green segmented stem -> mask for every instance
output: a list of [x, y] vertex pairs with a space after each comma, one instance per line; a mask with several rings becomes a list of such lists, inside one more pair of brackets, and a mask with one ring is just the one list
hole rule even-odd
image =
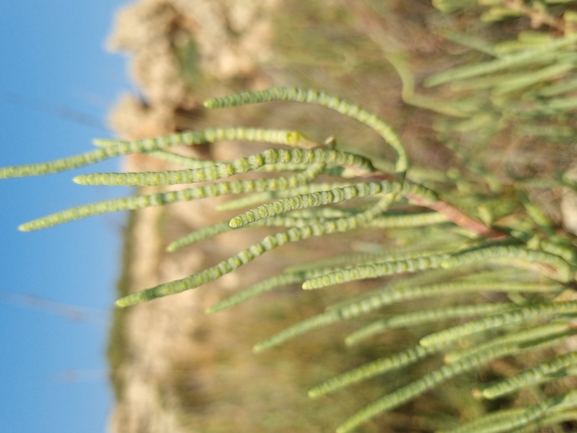
[[572, 390], [565, 394], [558, 396], [552, 398], [559, 398], [555, 405], [552, 409], [552, 412], [556, 412], [570, 408], [574, 408], [577, 404], [577, 390]]
[[462, 358], [467, 357], [486, 350], [498, 345], [513, 343], [525, 347], [539, 345], [542, 343], [549, 346], [553, 342], [558, 341], [575, 332], [570, 329], [568, 322], [553, 322], [544, 325], [509, 333], [505, 335], [495, 338], [467, 349], [446, 353], [444, 359], [446, 363], [454, 362]]
[[517, 432], [521, 428], [537, 421], [543, 417], [546, 413], [555, 403], [549, 399], [528, 408], [526, 407], [507, 410], [501, 410], [492, 416], [483, 417], [450, 430], [439, 433], [486, 433]]
[[262, 281], [251, 287], [224, 299], [206, 310], [206, 314], [211, 314], [237, 305], [263, 293], [268, 292], [283, 286], [287, 286], [302, 281], [303, 277], [301, 273], [293, 273], [289, 274], [281, 274]]
[[397, 154], [395, 169], [400, 179], [404, 179], [408, 166], [408, 158], [404, 147], [400, 139], [391, 126], [371, 112], [347, 101], [326, 93], [308, 89], [288, 88], [272, 88], [266, 90], [240, 93], [219, 98], [208, 99], [204, 104], [207, 108], [223, 108], [255, 103], [275, 101], [291, 101], [318, 104], [327, 107], [347, 116], [351, 117], [372, 128], [394, 149]]
[[216, 279], [261, 256], [266, 252], [271, 250], [286, 243], [300, 240], [314, 235], [310, 228], [305, 229], [291, 228], [288, 231], [265, 237], [262, 241], [242, 251], [238, 254], [214, 266], [185, 278], [167, 283], [161, 284], [155, 287], [131, 294], [120, 299], [116, 302], [119, 307], [126, 307], [161, 297], [182, 292], [186, 290], [192, 289]]
[[357, 300], [350, 301], [333, 308], [338, 308], [345, 317], [354, 316], [380, 308], [384, 306], [403, 301], [446, 294], [487, 291], [488, 292], [542, 292], [559, 291], [563, 287], [556, 285], [557, 286], [538, 284], [516, 283], [510, 283], [498, 281], [491, 282], [459, 281], [427, 285], [414, 285], [397, 287], [389, 285]]
[[[236, 199], [227, 201], [218, 205], [215, 209], [222, 212], [239, 209], [245, 207], [252, 206], [275, 199], [282, 195], [289, 195], [295, 189], [286, 189], [288, 190], [265, 191], [258, 194], [254, 194], [244, 197], [240, 197]], [[287, 164], [275, 164], [273, 165], [266, 165], [260, 168], [278, 167]], [[299, 168], [302, 167], [305, 171], [311, 166], [308, 164], [299, 164]], [[318, 184], [307, 184], [309, 188], [316, 189]], [[275, 172], [278, 170], [267, 170], [271, 172]], [[319, 170], [322, 172], [326, 166], [323, 164], [323, 170]], [[277, 171], [283, 171], [282, 169]]]
[[253, 352], [260, 352], [280, 345], [291, 339], [318, 328], [343, 320], [338, 311], [327, 311], [320, 314], [304, 320], [294, 325], [284, 329], [284, 330], [260, 342], [253, 346]]
[[466, 430], [463, 432], [462, 428], [466, 426], [467, 429], [473, 429], [481, 428], [490, 425], [494, 423], [500, 423], [501, 421], [505, 421], [516, 415], [523, 413], [526, 409], [526, 407], [519, 407], [511, 409], [502, 409], [495, 413], [480, 417], [472, 421], [467, 423], [461, 424], [457, 427], [449, 430], [444, 430], [437, 433], [468, 433], [469, 430]]
[[280, 198], [291, 197], [297, 195], [307, 194], [317, 192], [325, 191], [337, 188], [340, 188], [355, 185], [351, 182], [344, 182], [323, 182], [313, 183], [297, 187], [291, 190], [279, 191], [275, 192], [275, 197]]
[[495, 72], [512, 67], [520, 67], [538, 61], [540, 62], [553, 60], [560, 54], [554, 51], [577, 42], [577, 35], [573, 34], [568, 36], [556, 39], [549, 43], [541, 45], [537, 48], [525, 50], [519, 53], [504, 56], [500, 58], [477, 64], [454, 69], [437, 74], [425, 80], [425, 86], [430, 87], [436, 86], [450, 81], [478, 76]]
[[[155, 138], [133, 141], [139, 146], [144, 146], [143, 150], [139, 150], [139, 152], [150, 151], [164, 148], [175, 145], [196, 145], [228, 140], [239, 140], [291, 145], [296, 147], [300, 143], [308, 143], [311, 141], [298, 131], [294, 131], [245, 127], [231, 127], [227, 128], [212, 128], [200, 131], [188, 131], [166, 135]], [[99, 139], [94, 141], [97, 146], [106, 147], [119, 146], [127, 142], [121, 140], [105, 139]]]
[[498, 259], [505, 258], [518, 259], [529, 262], [533, 262], [544, 263], [553, 267], [556, 271], [558, 280], [562, 282], [567, 282], [573, 280], [573, 272], [570, 265], [562, 258], [556, 255], [537, 250], [533, 250], [517, 246], [502, 246], [495, 246], [476, 248], [451, 255], [448, 259], [441, 264], [444, 268], [449, 268], [484, 260]]
[[[265, 350], [279, 345], [289, 340], [322, 326], [326, 326], [341, 320], [346, 320], [369, 312], [378, 307], [371, 303], [367, 304], [363, 299], [359, 303], [335, 308], [331, 308], [320, 314], [304, 320], [283, 330], [276, 334], [260, 342], [252, 349], [257, 352]], [[335, 268], [330, 267], [322, 268], [321, 272], [315, 273], [320, 276], [328, 274], [332, 272]], [[304, 276], [313, 279], [317, 275], [304, 272]]]
[[284, 232], [267, 236], [259, 243], [252, 246], [238, 254], [212, 267], [183, 279], [167, 283], [126, 296], [117, 301], [118, 307], [125, 307], [157, 298], [177, 293], [194, 288], [214, 280], [253, 260], [268, 251], [290, 242], [294, 242], [316, 236], [321, 236], [329, 233], [349, 231], [358, 227], [359, 221], [367, 223], [379, 213], [383, 212], [390, 203], [391, 199], [385, 198], [368, 210], [356, 216], [320, 224], [314, 224], [302, 228], [294, 227]]
[[106, 185], [147, 186], [179, 184], [201, 182], [221, 179], [255, 170], [267, 164], [287, 163], [326, 164], [353, 166], [369, 172], [373, 170], [370, 162], [365, 158], [351, 154], [332, 150], [316, 149], [293, 149], [289, 150], [279, 149], [268, 149], [262, 153], [239, 159], [229, 163], [219, 163], [208, 167], [197, 169], [157, 172], [127, 173], [99, 173], [79, 176], [74, 178], [75, 182], [84, 185]]
[[269, 172], [290, 171], [298, 171], [306, 169], [308, 166], [308, 164], [304, 164], [282, 163], [278, 163], [280, 164], [268, 165], [264, 166], [258, 169], [259, 172]]
[[442, 269], [434, 269], [418, 273], [404, 276], [391, 281], [381, 288], [354, 296], [348, 298], [330, 305], [326, 307], [326, 310], [345, 308], [351, 305], [360, 303], [378, 296], [383, 292], [410, 287], [408, 286], [418, 287], [446, 280], [455, 277], [454, 272]]
[[439, 251], [429, 252], [421, 250], [416, 251], [411, 249], [407, 249], [399, 248], [396, 254], [392, 254], [386, 251], [381, 252], [361, 253], [351, 253], [320, 260], [310, 263], [303, 264], [290, 267], [289, 270], [296, 271], [309, 270], [307, 269], [322, 267], [330, 267], [336, 269], [342, 268], [342, 265], [349, 265], [353, 264], [357, 265], [378, 262], [390, 262], [403, 259], [420, 257], [435, 253]]
[[[553, 413], [570, 407], [574, 407], [577, 403], [577, 391], [571, 391], [561, 395], [551, 397], [541, 401], [536, 405], [505, 410], [479, 418], [471, 422], [459, 426], [453, 429], [438, 433], [485, 433], [518, 432], [520, 428], [530, 425], [543, 418], [549, 412]], [[540, 427], [543, 424], [539, 423]]]
[[[544, 278], [536, 279], [534, 275], [530, 274], [523, 275], [519, 275], [519, 270], [514, 268], [504, 267], [499, 267], [495, 269], [487, 268], [489, 269], [483, 270], [479, 269], [474, 273], [468, 275], [464, 275], [461, 279], [462, 280], [481, 282], [483, 281], [493, 283], [498, 281], [504, 283], [528, 283], [535, 284], [540, 283], [549, 286], [551, 285], [552, 281]], [[554, 287], [561, 289], [563, 286], [555, 283]]]
[[143, 196], [115, 199], [77, 207], [50, 215], [21, 225], [19, 229], [23, 231], [29, 231], [41, 229], [79, 219], [104, 213], [128, 210], [134, 210], [152, 206], [160, 206], [181, 201], [187, 201], [230, 194], [236, 194], [257, 191], [265, 191], [285, 189], [304, 184], [313, 180], [323, 169], [324, 165], [314, 164], [303, 172], [292, 176], [268, 179], [244, 180], [216, 183], [195, 188]]
[[234, 210], [243, 207], [251, 206], [275, 199], [297, 195], [328, 190], [338, 187], [342, 187], [351, 185], [350, 182], [325, 182], [321, 183], [313, 183], [292, 189], [272, 192], [265, 192], [258, 194], [253, 194], [249, 196], [239, 198], [234, 200], [230, 200], [217, 206], [217, 210], [222, 211]]
[[321, 274], [330, 270], [332, 268], [320, 268], [302, 272], [298, 271], [296, 272], [284, 272], [280, 274], [264, 280], [249, 288], [233, 295], [208, 308], [206, 311], [207, 314], [211, 314], [237, 305], [259, 295], [276, 289], [285, 286], [304, 281], [305, 279], [315, 275]]
[[[317, 268], [330, 268], [335, 270], [339, 270], [343, 268], [343, 264], [351, 266], [352, 264], [359, 265], [376, 263], [393, 262], [400, 260], [411, 259], [437, 254], [444, 251], [444, 249], [438, 249], [427, 251], [422, 249], [416, 250], [409, 248], [399, 248], [396, 254], [392, 254], [387, 251], [370, 253], [352, 253], [320, 260], [302, 265], [293, 266], [287, 269], [293, 271], [304, 271]], [[365, 293], [363, 297], [367, 295]]]
[[318, 230], [323, 230], [326, 234], [341, 232], [345, 232], [364, 227], [371, 223], [377, 216], [385, 212], [396, 197], [389, 195], [383, 198], [366, 210], [349, 217], [338, 218], [327, 221], [321, 224], [313, 225]]
[[108, 148], [108, 147], [96, 149], [86, 153], [43, 163], [6, 167], [0, 168], [0, 178], [5, 178], [31, 176], [41, 175], [70, 170], [99, 162], [110, 158], [128, 154], [142, 152], [151, 148], [155, 148], [156, 143], [146, 141], [142, 142], [121, 142], [116, 146]]
[[193, 169], [212, 166], [218, 163], [208, 160], [203, 160], [189, 157], [178, 154], [177, 153], [159, 150], [160, 151], [156, 151], [148, 152], [145, 154], [160, 160], [172, 163], [177, 164], [184, 167]]
[[494, 94], [498, 95], [522, 89], [538, 83], [546, 82], [551, 79], [555, 78], [569, 71], [576, 66], [572, 63], [561, 63], [546, 67], [545, 67], [537, 71], [532, 71], [528, 73], [521, 73], [515, 78], [508, 80], [504, 80], [495, 87]]
[[207, 239], [232, 230], [227, 221], [223, 221], [194, 231], [174, 241], [167, 246], [166, 251], [173, 252], [184, 247], [191, 245], [202, 240]]
[[[299, 195], [320, 192], [342, 187], [351, 186], [352, 182], [315, 182], [289, 189], [276, 191], [272, 191], [265, 197], [264, 195], [257, 197], [257, 193], [252, 195], [255, 197], [254, 201], [248, 197], [237, 200], [235, 204], [227, 207], [228, 202], [219, 207], [218, 210], [229, 210], [238, 208], [241, 204], [245, 206], [253, 205], [267, 201]], [[351, 213], [340, 215], [335, 215], [339, 210], [337, 209], [326, 208], [322, 209], [303, 210], [302, 212], [325, 212], [326, 214], [314, 216], [320, 218], [334, 218], [351, 215]], [[291, 213], [296, 216], [297, 210]], [[330, 212], [334, 215], [329, 215]]]
[[330, 379], [314, 387], [308, 392], [308, 396], [312, 398], [316, 398], [359, 382], [415, 363], [434, 352], [418, 345], [404, 351], [385, 358], [378, 359], [354, 369], [348, 371], [340, 375]]
[[[167, 251], [173, 252], [179, 249], [193, 244], [199, 241], [227, 232], [234, 230], [229, 224], [229, 220], [205, 227], [190, 233], [179, 239], [173, 242], [167, 246]], [[286, 217], [277, 217], [279, 216], [258, 221], [247, 226], [249, 228], [270, 226], [277, 227], [305, 227], [312, 224], [317, 224], [324, 223], [324, 219], [318, 219], [310, 218], [310, 219]]]
[[[548, 414], [537, 423], [541, 427], [545, 427], [559, 425], [567, 422], [576, 421], [577, 419], [577, 410], [569, 411], [564, 411], [559, 413], [555, 413], [556, 408], [555, 407], [550, 410], [551, 414]], [[522, 430], [518, 433], [529, 433], [532, 431]]]
[[570, 352], [551, 360], [517, 374], [514, 376], [491, 385], [482, 387], [482, 396], [488, 399], [495, 399], [513, 392], [523, 387], [529, 386], [556, 378], [555, 375], [560, 371], [573, 364], [577, 364], [577, 352]]
[[384, 181], [382, 182], [374, 182], [360, 183], [353, 186], [332, 189], [332, 190], [291, 197], [267, 204], [262, 205], [231, 219], [230, 224], [232, 228], [237, 228], [263, 218], [271, 217], [277, 214], [289, 212], [295, 210], [337, 203], [356, 198], [371, 196], [378, 194], [405, 194], [418, 195], [429, 201], [436, 201], [437, 197], [433, 192], [421, 186], [408, 183]]
[[[267, 191], [265, 192], [257, 193], [229, 200], [225, 202], [221, 203], [216, 206], [216, 210], [222, 212], [235, 210], [246, 207], [258, 205], [268, 201], [273, 200], [276, 196], [275, 192], [271, 191]], [[229, 221], [225, 222], [228, 226]]]
[[574, 266], [577, 266], [577, 252], [572, 244], [567, 242], [563, 240], [559, 240], [556, 236], [552, 236], [550, 240], [544, 239], [540, 241], [539, 245], [542, 250], [546, 252], [562, 258], [567, 262]]
[[[450, 32], [444, 32], [443, 35], [444, 38], [461, 45], [490, 55], [496, 57], [498, 54], [492, 45], [481, 39], [478, 39], [468, 34], [455, 31]], [[435, 7], [442, 10], [437, 4], [446, 4], [447, 2], [442, 0], [440, 1], [437, 0], [434, 4], [434, 8]], [[451, 11], [451, 8], [448, 9]]]
[[303, 283], [303, 289], [307, 290], [324, 288], [329, 286], [357, 280], [377, 278], [381, 276], [420, 271], [438, 267], [442, 261], [446, 258], [447, 254], [443, 253], [438, 255], [432, 255], [389, 262], [380, 263], [356, 266], [340, 270], [312, 279], [308, 280]]
[[[233, 229], [226, 220], [194, 231], [178, 239], [167, 246], [167, 251], [172, 252], [205, 239], [213, 237], [226, 232], [232, 231]], [[289, 227], [302, 227], [306, 226], [309, 220], [290, 218], [275, 218], [277, 217], [256, 222], [248, 226], [251, 227], [274, 226]], [[321, 221], [312, 221], [314, 223]]]
[[538, 317], [547, 316], [553, 316], [561, 314], [569, 314], [577, 312], [577, 301], [569, 302], [555, 302], [526, 307], [521, 307], [512, 311], [483, 318], [428, 335], [424, 337], [420, 340], [420, 344], [424, 346], [433, 346], [442, 342], [454, 341], [462, 337], [512, 324], [518, 324]]
[[407, 313], [396, 315], [382, 319], [362, 328], [346, 337], [345, 341], [347, 345], [351, 345], [356, 344], [362, 340], [384, 331], [395, 328], [412, 326], [427, 323], [440, 321], [455, 318], [475, 316], [491, 314], [514, 308], [516, 304], [508, 303], [484, 303], [486, 304], [456, 306], [452, 306]]
[[311, 225], [318, 224], [324, 224], [326, 221], [326, 219], [320, 218], [298, 218], [287, 216], [276, 216], [258, 221], [249, 225], [249, 227], [257, 226], [261, 225], [263, 226], [286, 227], [296, 227], [303, 228]]
[[[281, 286], [302, 282], [310, 278], [316, 277], [338, 269], [337, 265], [342, 263], [363, 262], [386, 259], [387, 256], [382, 254], [347, 254], [347, 255], [336, 257], [330, 260], [320, 260], [304, 266], [297, 266], [288, 268], [281, 274], [263, 281], [252, 287], [229, 297], [207, 310], [210, 313], [231, 307], [260, 294]], [[310, 219], [302, 219], [303, 228]], [[279, 217], [275, 217], [270, 220], [276, 220]], [[392, 259], [392, 254], [388, 257]]]
[[[346, 210], [335, 208], [327, 207], [317, 209], [308, 209], [295, 211], [290, 213], [290, 216], [306, 219], [313, 218], [319, 218], [330, 219], [346, 217], [351, 216], [354, 212]], [[317, 184], [310, 184], [311, 188]]]
[[238, 216], [231, 219], [229, 225], [235, 229], [262, 219], [271, 217], [275, 215], [301, 209], [337, 203], [357, 197], [377, 194], [376, 190], [365, 186], [364, 183], [362, 188], [355, 186], [340, 188], [328, 191], [317, 192], [283, 199], [272, 203], [261, 205]]
[[519, 350], [518, 346], [514, 345], [504, 345], [460, 360], [456, 362], [442, 367], [381, 398], [370, 404], [356, 413], [337, 428], [337, 433], [345, 433], [350, 431], [364, 422], [384, 412], [395, 408], [411, 400], [456, 375], [464, 373], [478, 367], [495, 358], [502, 357]]
[[295, 144], [303, 140], [309, 140], [298, 132], [255, 128], [217, 128], [200, 131], [187, 131], [182, 133], [172, 134], [150, 139], [131, 141], [101, 139], [95, 140], [95, 144], [102, 147], [83, 154], [43, 163], [0, 168], [0, 178], [31, 176], [53, 173], [69, 170], [95, 163], [114, 157], [135, 153], [143, 153], [158, 150], [177, 145], [195, 145], [227, 139], [237, 139], [263, 141], [285, 144]]
[[385, 215], [374, 220], [371, 224], [372, 227], [379, 228], [402, 228], [426, 226], [442, 223], [447, 221], [445, 214], [434, 212], [426, 212], [424, 213], [410, 213], [394, 215]]

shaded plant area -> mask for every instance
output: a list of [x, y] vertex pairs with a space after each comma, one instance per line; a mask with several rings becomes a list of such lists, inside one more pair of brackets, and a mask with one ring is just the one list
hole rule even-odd
[[[194, 200], [228, 197], [215, 205], [224, 217], [164, 245], [168, 252], [177, 254], [200, 242], [209, 243], [219, 236], [246, 231], [262, 234], [259, 241], [193, 274], [130, 293], [122, 292], [117, 306], [126, 307], [199, 288], [244, 270], [279, 252], [280, 271], [213, 303], [205, 312], [225, 315], [229, 319], [192, 337], [202, 343], [204, 332], [216, 334], [224, 347], [210, 384], [198, 380], [214, 359], [182, 356], [158, 391], [161, 402], [179, 409], [180, 425], [204, 431], [230, 431], [230, 421], [216, 414], [235, 408], [236, 431], [250, 431], [255, 413], [261, 413], [258, 428], [279, 431], [424, 431], [465, 432], [570, 431], [575, 427], [577, 396], [575, 378], [576, 252], [575, 237], [561, 203], [577, 189], [568, 171], [575, 158], [572, 92], [575, 47], [574, 14], [570, 2], [445, 0], [422, 6], [427, 15], [411, 15], [399, 3], [357, 2], [348, 9], [324, 9], [315, 1], [309, 9], [286, 2], [282, 7], [301, 16], [278, 24], [277, 56], [284, 56], [282, 69], [272, 60], [262, 68], [284, 84], [324, 84], [337, 87], [359, 75], [370, 89], [377, 85], [381, 67], [400, 76], [402, 101], [413, 106], [400, 118], [389, 119], [402, 133], [382, 118], [380, 95], [394, 87], [377, 90], [368, 108], [325, 92], [284, 86], [206, 100], [207, 109], [230, 109], [258, 103], [265, 127], [211, 127], [140, 140], [96, 140], [97, 148], [85, 154], [46, 163], [0, 169], [0, 178], [53, 173], [132, 153], [171, 163], [176, 169], [133, 173], [95, 173], [74, 178], [81, 185], [140, 186], [141, 195], [80, 206], [21, 225], [23, 231], [35, 230], [107, 212], [144, 209]], [[174, 152], [177, 147], [192, 147], [233, 141], [266, 143], [262, 148], [231, 160], [204, 159]], [[406, 34], [390, 42], [383, 29], [396, 25], [390, 14], [408, 17]], [[234, 368], [248, 372], [243, 386], [232, 390], [221, 385]], [[271, 351], [255, 357], [234, 343], [238, 334], [262, 339], [253, 346], [253, 352]], [[411, 35], [430, 34], [429, 40], [411, 45]], [[448, 159], [429, 158], [428, 144]], [[266, 388], [267, 377], [275, 377], [278, 393]], [[422, 139], [411, 128], [434, 131]], [[302, 418], [296, 419], [283, 410], [290, 405]], [[325, 122], [319, 105], [334, 112]], [[330, 40], [342, 41], [335, 50], [327, 46]], [[297, 49], [312, 39], [307, 51]], [[429, 63], [417, 57], [438, 58]], [[311, 401], [299, 392], [306, 388]]]

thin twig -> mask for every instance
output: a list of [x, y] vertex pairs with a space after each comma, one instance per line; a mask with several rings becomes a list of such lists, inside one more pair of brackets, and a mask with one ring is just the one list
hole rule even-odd
[[417, 204], [443, 214], [449, 221], [453, 222], [459, 226], [465, 228], [489, 239], [496, 240], [507, 238], [507, 234], [489, 227], [483, 223], [469, 216], [459, 209], [448, 203], [440, 200], [436, 202], [430, 202], [420, 197], [412, 195], [405, 196]]

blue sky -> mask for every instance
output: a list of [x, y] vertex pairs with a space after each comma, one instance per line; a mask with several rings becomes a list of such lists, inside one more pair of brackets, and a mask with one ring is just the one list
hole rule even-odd
[[[3, 433], [42, 432], [104, 432], [112, 404], [112, 397], [105, 358], [106, 340], [121, 256], [121, 232], [126, 215], [116, 214], [92, 218], [36, 232], [23, 233], [16, 230], [19, 224], [53, 212], [81, 204], [127, 194], [131, 191], [100, 187], [84, 187], [74, 184], [70, 178], [82, 172], [94, 171], [94, 166], [89, 168], [50, 176], [0, 180], [0, 346], [0, 417]], [[106, 38], [110, 31], [114, 12], [127, 1], [116, 0], [80, 1], [66, 0], [21, 0], [17, 2], [0, 1], [0, 166], [39, 162], [84, 152], [91, 149], [92, 138], [112, 136], [106, 129], [106, 114], [120, 93], [130, 89], [124, 57], [107, 53], [104, 48]], [[99, 164], [97, 170], [116, 170], [120, 162], [115, 160]], [[71, 112], [85, 113], [87, 125], [70, 119]]]

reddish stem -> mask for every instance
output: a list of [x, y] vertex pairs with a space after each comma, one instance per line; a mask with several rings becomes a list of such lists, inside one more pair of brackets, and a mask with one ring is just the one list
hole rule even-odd
[[469, 216], [459, 209], [449, 203], [441, 201], [434, 202], [430, 202], [420, 197], [413, 195], [406, 195], [410, 200], [419, 205], [441, 213], [446, 216], [449, 221], [453, 222], [459, 226], [467, 229], [487, 238], [495, 240], [506, 238], [506, 234], [488, 227], [483, 223]]

